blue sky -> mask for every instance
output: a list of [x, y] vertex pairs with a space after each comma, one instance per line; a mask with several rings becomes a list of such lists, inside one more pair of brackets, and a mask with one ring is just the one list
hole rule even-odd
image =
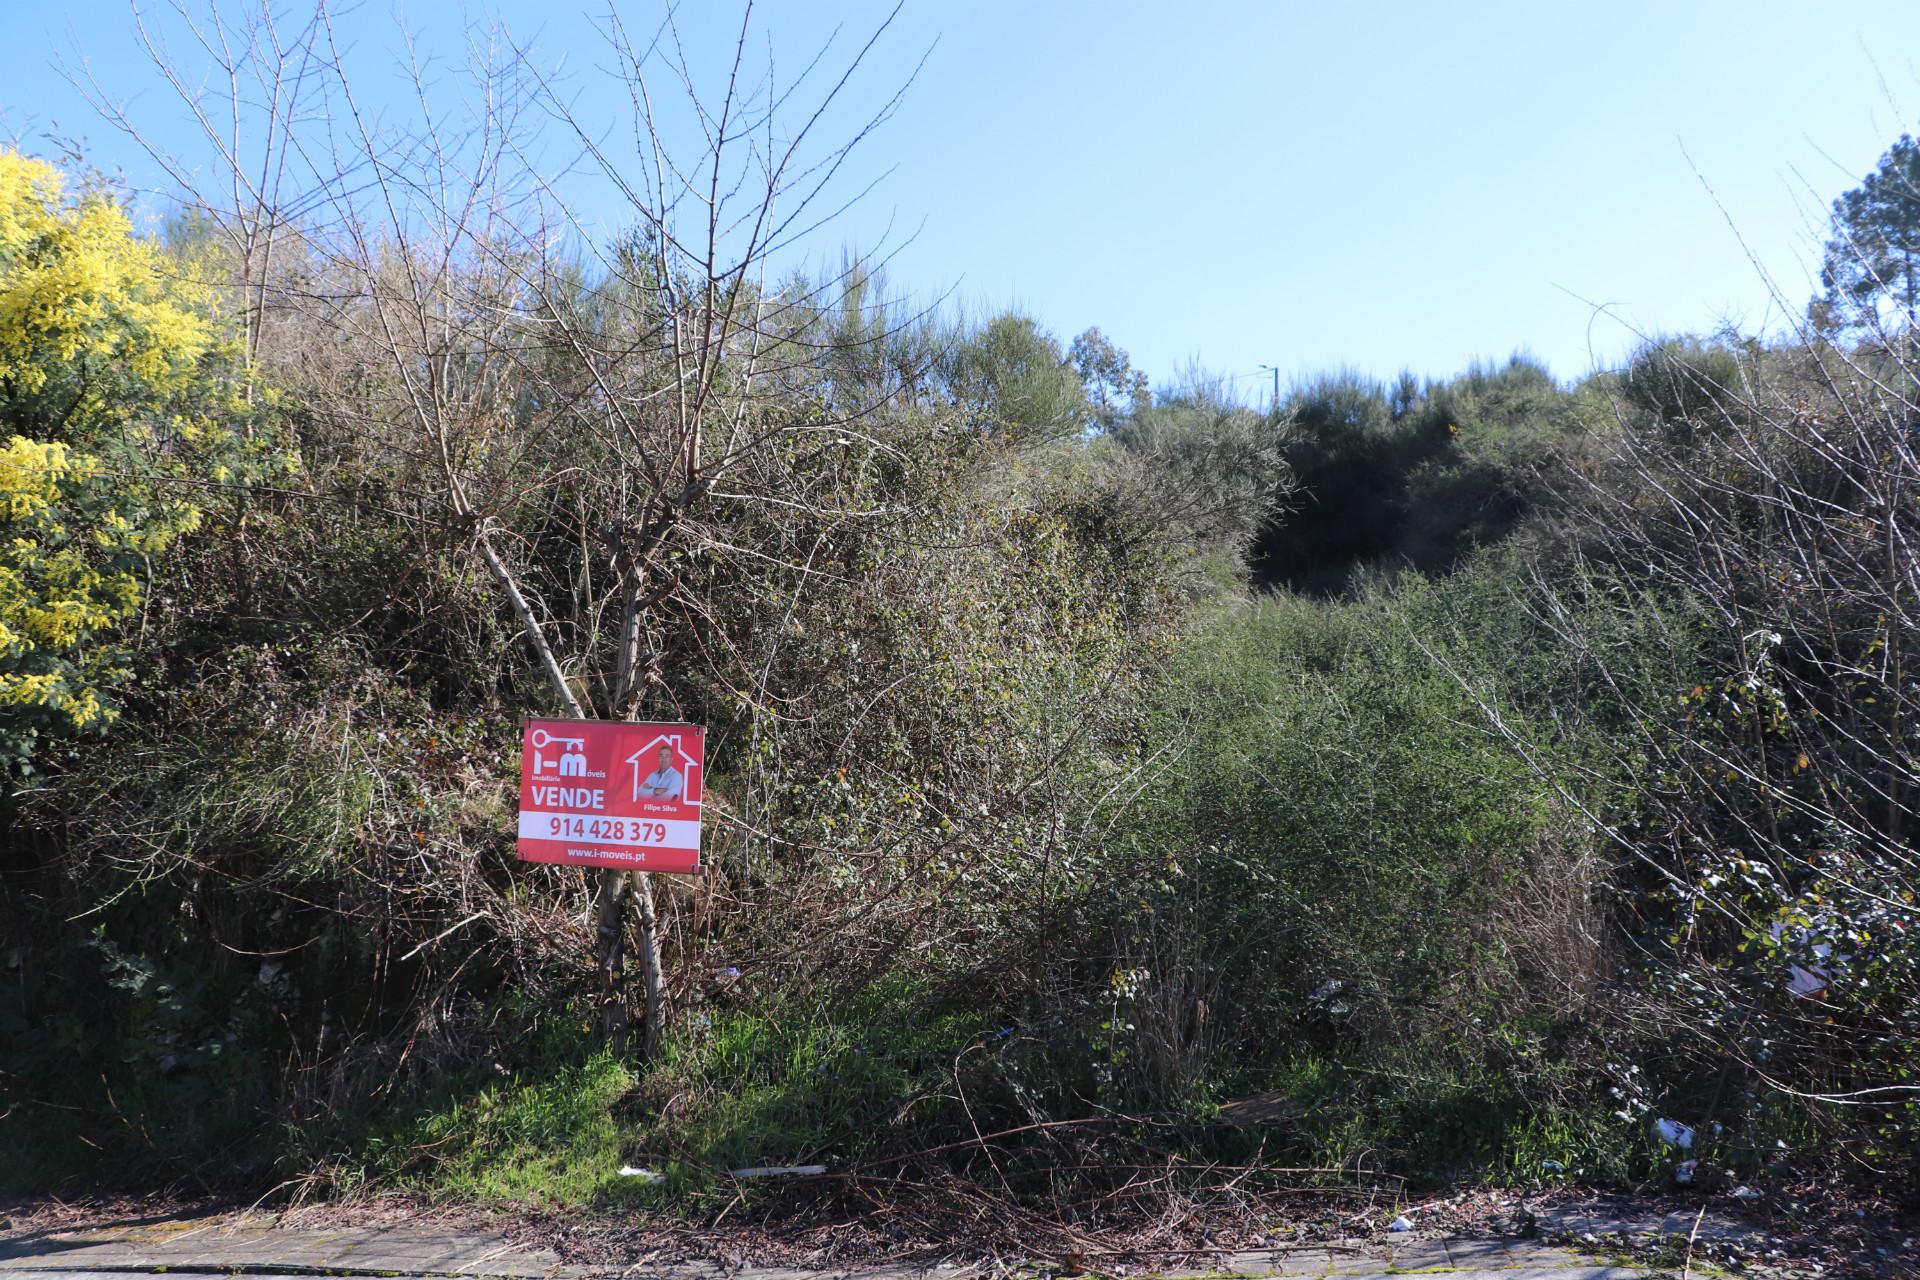
[[[1620, 360], [1641, 334], [1781, 324], [1762, 272], [1796, 311], [1811, 290], [1829, 201], [1860, 178], [1920, 110], [1920, 5], [1908, 2], [1492, 3], [910, 3], [850, 87], [843, 122], [880, 101], [928, 55], [900, 110], [855, 158], [843, 191], [880, 184], [805, 248], [817, 264], [886, 242], [892, 284], [924, 300], [949, 295], [975, 314], [1021, 309], [1065, 340], [1097, 324], [1162, 385], [1198, 361], [1251, 399], [1265, 399], [1269, 364], [1291, 377], [1341, 364], [1385, 377], [1403, 367], [1438, 375], [1524, 347], [1566, 379]], [[148, 186], [159, 178], [138, 152], [92, 116], [55, 63], [85, 60], [99, 80], [128, 97], [164, 144], [185, 151], [193, 140], [177, 102], [152, 85], [120, 0], [0, 0], [0, 135], [46, 154], [49, 129], [85, 140], [90, 160]], [[439, 57], [461, 57], [471, 33], [495, 19], [565, 69], [583, 116], [613, 120], [625, 100], [596, 69], [607, 62], [593, 23], [605, 0], [365, 2], [349, 13], [354, 77], [371, 102], [397, 98], [395, 14]], [[841, 26], [837, 49], [848, 53], [892, 6], [768, 2], [755, 14], [756, 43], [791, 68]], [[689, 0], [681, 9], [690, 56], [701, 68], [722, 71], [739, 9]], [[603, 184], [580, 183], [576, 199], [603, 226], [624, 220]], [[655, 4], [621, 4], [634, 27], [651, 27]], [[164, 2], [148, 0], [149, 19], [163, 26]]]

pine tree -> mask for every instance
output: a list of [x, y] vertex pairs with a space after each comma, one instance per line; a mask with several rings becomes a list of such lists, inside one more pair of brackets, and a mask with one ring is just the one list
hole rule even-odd
[[1822, 276], [1823, 292], [1812, 301], [1809, 311], [1815, 328], [1832, 336], [1890, 342], [1914, 330], [1920, 305], [1920, 142], [1903, 134], [1860, 186], [1838, 197], [1833, 206], [1832, 235], [1825, 248]]

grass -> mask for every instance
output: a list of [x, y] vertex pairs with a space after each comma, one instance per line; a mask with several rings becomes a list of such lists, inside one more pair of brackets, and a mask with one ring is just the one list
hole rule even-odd
[[[698, 1010], [675, 1026], [655, 1061], [639, 1076], [593, 1043], [586, 1025], [576, 1020], [550, 1022], [527, 1060], [505, 1077], [491, 1063], [479, 1064], [444, 1085], [418, 1109], [363, 1138], [338, 1176], [343, 1190], [401, 1187], [455, 1200], [539, 1202], [577, 1207], [618, 1208], [666, 1195], [700, 1195], [719, 1184], [728, 1169], [749, 1165], [844, 1164], [867, 1152], [944, 1079], [953, 1058], [980, 1030], [980, 1016], [938, 1008], [918, 980], [895, 974], [842, 1004], [771, 1003], [762, 1009]], [[651, 1168], [665, 1175], [661, 1185], [619, 1175], [623, 1164]]]
[[451, 1199], [484, 1201], [541, 1199], [579, 1206], [626, 1190], [619, 1169], [620, 1138], [613, 1109], [632, 1087], [632, 1073], [604, 1051], [584, 1052], [584, 1033], [580, 1045], [559, 1048], [530, 1080], [500, 1080], [490, 1066], [471, 1071], [445, 1088], [426, 1110], [363, 1143], [343, 1183], [346, 1188], [383, 1185], [420, 1190]]
[[917, 1104], [934, 1100], [955, 1056], [984, 1029], [983, 1014], [941, 1007], [919, 978], [894, 973], [843, 1003], [773, 1002], [768, 1008], [719, 1011], [694, 1020], [669, 1042], [635, 1099], [629, 1154], [658, 1160], [672, 1187], [691, 1190], [708, 1184], [723, 1170], [749, 1165], [846, 1164], [872, 1152], [900, 1123], [910, 1123]]

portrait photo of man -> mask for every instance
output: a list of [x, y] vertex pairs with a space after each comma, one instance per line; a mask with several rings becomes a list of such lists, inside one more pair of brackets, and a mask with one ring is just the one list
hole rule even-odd
[[658, 752], [657, 766], [640, 784], [640, 796], [645, 797], [673, 801], [682, 799], [684, 781], [681, 773], [672, 766], [673, 751], [670, 745], [663, 743]]

